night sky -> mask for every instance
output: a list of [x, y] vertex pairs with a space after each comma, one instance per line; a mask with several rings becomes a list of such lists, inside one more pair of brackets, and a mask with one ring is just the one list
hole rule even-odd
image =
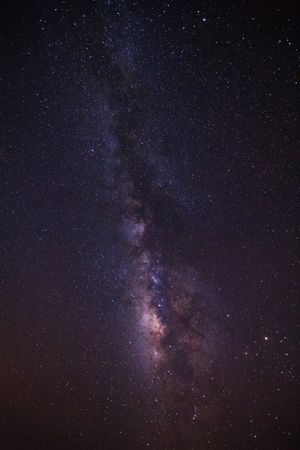
[[1, 45], [0, 246], [0, 450], [299, 450], [297, 435], [299, 406], [297, 399], [299, 376], [297, 289], [296, 285], [296, 150], [300, 139], [297, 126], [299, 77], [299, 12], [295, 1], [201, 1], [127, 0], [25, 1], [9, 0], [1, 4]]

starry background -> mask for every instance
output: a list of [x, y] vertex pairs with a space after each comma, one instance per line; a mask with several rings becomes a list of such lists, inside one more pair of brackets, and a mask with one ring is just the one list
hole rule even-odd
[[297, 122], [299, 51], [297, 45], [298, 10], [295, 2], [137, 1], [29, 1], [22, 4], [14, 0], [1, 3], [1, 103], [0, 192], [1, 291], [0, 450], [71, 449], [152, 449], [157, 450], [206, 449], [290, 450], [297, 447], [297, 376], [296, 241], [295, 151], [299, 140]]

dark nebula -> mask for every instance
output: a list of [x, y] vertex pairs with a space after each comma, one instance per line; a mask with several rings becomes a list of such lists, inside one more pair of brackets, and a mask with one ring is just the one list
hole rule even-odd
[[1, 288], [0, 450], [210, 450], [298, 450], [298, 328], [296, 274], [296, 163], [299, 76], [298, 13], [296, 2], [144, 1], [39, 1], [19, 3], [13, 0], [1, 6], [1, 140], [0, 188]]

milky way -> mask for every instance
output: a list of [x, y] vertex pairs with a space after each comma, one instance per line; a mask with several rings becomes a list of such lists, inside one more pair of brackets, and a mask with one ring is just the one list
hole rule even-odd
[[[125, 243], [123, 289], [119, 301], [125, 304], [134, 325], [135, 345], [138, 364], [142, 367], [146, 382], [157, 387], [160, 407], [158, 433], [162, 435], [161, 444], [167, 448], [171, 445], [187, 445], [195, 449], [200, 442], [196, 424], [217, 423], [218, 412], [215, 403], [214, 382], [218, 376], [218, 390], [227, 375], [222, 353], [229, 353], [231, 333], [226, 328], [221, 304], [216, 310], [215, 297], [201, 279], [201, 274], [189, 263], [187, 258], [180, 258], [175, 240], [173, 250], [167, 254], [156, 216], [157, 203], [162, 208], [171, 200], [178, 209], [186, 214], [192, 201], [192, 195], [186, 192], [183, 184], [159, 149], [159, 144], [154, 140], [149, 141], [154, 148], [145, 145], [144, 140], [147, 136], [148, 118], [140, 116], [138, 122], [133, 119], [139, 112], [139, 93], [137, 88], [140, 75], [133, 58], [135, 41], [112, 22], [108, 21], [105, 28], [108, 45], [108, 56], [104, 73], [110, 75], [102, 88], [110, 109], [113, 119], [108, 130], [104, 130], [111, 140], [104, 140], [116, 168], [118, 197], [112, 197], [112, 203], [118, 205], [120, 231]], [[152, 118], [152, 127], [161, 127], [160, 121]], [[216, 374], [222, 365], [224, 371], [221, 378]]]

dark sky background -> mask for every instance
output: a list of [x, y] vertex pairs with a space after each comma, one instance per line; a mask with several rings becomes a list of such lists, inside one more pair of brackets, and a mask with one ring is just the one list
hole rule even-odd
[[235, 2], [197, 1], [27, 1], [22, 3], [12, 0], [1, 4], [1, 45], [0, 257], [0, 450], [182, 450], [298, 450], [298, 331], [299, 319], [296, 292], [296, 151], [299, 141], [297, 118], [299, 79], [299, 12], [295, 2], [239, 1]]

